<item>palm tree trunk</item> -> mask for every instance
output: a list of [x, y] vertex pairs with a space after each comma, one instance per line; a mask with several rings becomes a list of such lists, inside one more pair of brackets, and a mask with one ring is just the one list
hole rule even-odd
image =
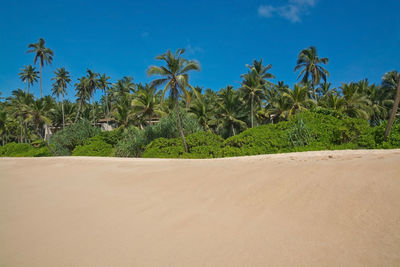
[[397, 92], [394, 104], [393, 109], [390, 116], [386, 129], [384, 137], [384, 141], [387, 141], [387, 139], [390, 133], [391, 128], [393, 124], [396, 114], [398, 110], [400, 99], [400, 82], [399, 80], [397, 88]]
[[75, 120], [74, 124], [75, 123], [76, 123], [78, 119], [82, 104], [82, 101], [79, 102], [78, 110]]
[[29, 95], [30, 84], [28, 80], [27, 94], [28, 93]]
[[177, 114], [178, 127], [184, 146], [185, 152], [187, 153], [189, 152], [185, 137], [183, 132], [181, 120], [179, 109], [178, 97], [176, 95], [175, 102], [175, 107]]
[[237, 135], [236, 134], [234, 127], [234, 126], [232, 123], [231, 125], [233, 136]]
[[40, 68], [40, 84], [41, 94], [41, 98], [43, 98], [43, 94], [42, 83], [42, 66], [39, 62]]
[[107, 118], [109, 118], [109, 112], [110, 114], [108, 103], [108, 91], [107, 93], [105, 89], [105, 96], [106, 102], [107, 114]]
[[63, 126], [63, 130], [65, 127], [65, 123], [64, 108], [64, 98], [62, 93], [62, 112]]
[[92, 103], [92, 108], [93, 122], [93, 126], [95, 126], [95, 115], [94, 102], [93, 104], [94, 100], [94, 96], [93, 96], [91, 101]]
[[252, 93], [251, 98], [251, 128], [253, 128], [254, 124], [254, 103], [253, 105], [254, 100], [254, 96]]

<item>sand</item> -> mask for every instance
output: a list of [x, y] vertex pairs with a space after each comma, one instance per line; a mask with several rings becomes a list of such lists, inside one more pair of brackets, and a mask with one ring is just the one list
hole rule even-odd
[[174, 160], [71, 157], [49, 158], [0, 158], [0, 266], [294, 266], [400, 266], [400, 150], [381, 151], [326, 151], [208, 160]]

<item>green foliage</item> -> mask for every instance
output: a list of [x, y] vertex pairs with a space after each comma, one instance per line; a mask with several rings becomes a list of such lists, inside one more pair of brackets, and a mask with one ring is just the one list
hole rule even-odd
[[53, 156], [50, 152], [47, 147], [43, 146], [35, 147], [29, 144], [21, 143], [17, 143], [11, 142], [13, 143], [9, 143], [2, 147], [0, 147], [0, 156], [3, 157], [38, 157]]
[[[239, 156], [265, 154], [288, 152], [303, 151], [343, 149], [371, 148], [375, 147], [374, 133], [368, 122], [362, 119], [357, 119], [346, 117], [340, 119], [330, 115], [325, 115], [318, 112], [302, 112], [295, 116], [289, 121], [272, 124], [264, 125], [246, 130], [238, 135], [229, 138], [223, 141], [222, 138], [212, 133], [207, 133], [201, 132], [187, 136], [187, 140], [190, 153], [184, 153], [183, 145], [179, 138], [170, 139], [162, 138], [156, 139], [147, 146], [145, 151], [142, 157], [175, 158], [206, 158]], [[392, 134], [396, 138], [397, 134]]]
[[105, 142], [110, 145], [114, 146], [122, 139], [123, 135], [123, 131], [121, 128], [117, 128], [117, 129], [110, 131], [105, 131], [100, 133], [99, 135], [102, 139]]
[[[120, 157], [140, 157], [148, 144], [155, 139], [160, 138], [165, 138], [170, 139], [179, 137], [179, 131], [177, 125], [177, 118], [175, 112], [171, 112], [168, 116], [161, 118], [159, 122], [155, 125], [147, 126], [143, 131], [135, 127], [131, 127], [124, 132], [121, 139], [116, 146], [115, 156]], [[195, 133], [201, 131], [201, 127], [195, 118], [193, 114], [182, 112], [181, 116], [183, 128], [185, 135]]]
[[55, 133], [50, 140], [50, 144], [53, 152], [58, 156], [65, 156], [70, 155], [76, 146], [84, 144], [84, 141], [100, 133], [100, 129], [98, 127], [92, 126], [90, 122], [86, 120], [81, 120], [75, 124], [71, 124], [67, 126], [64, 130], [61, 130]]
[[76, 146], [72, 153], [73, 156], [104, 156], [104, 157], [108, 156], [112, 156], [113, 152], [113, 150], [112, 145], [105, 142], [101, 136], [98, 135], [84, 141], [84, 145], [80, 145]]
[[156, 139], [149, 144], [143, 154], [143, 158], [211, 158], [220, 157], [221, 153], [220, 151], [223, 143], [223, 139], [219, 136], [210, 132], [199, 132], [194, 134], [188, 135], [186, 139], [190, 153], [185, 153], [182, 140], [179, 138], [168, 139], [166, 138], [160, 138]]
[[139, 129], [135, 127], [130, 127], [124, 132], [121, 140], [117, 143], [114, 155], [118, 157], [140, 157], [143, 151], [145, 146], [148, 142], [146, 137], [145, 135], [145, 131]]
[[394, 122], [387, 141], [385, 143], [384, 139], [383, 139], [387, 124], [387, 121], [377, 126], [372, 129], [374, 138], [378, 148], [391, 149], [396, 148], [400, 148], [400, 121], [399, 119]]

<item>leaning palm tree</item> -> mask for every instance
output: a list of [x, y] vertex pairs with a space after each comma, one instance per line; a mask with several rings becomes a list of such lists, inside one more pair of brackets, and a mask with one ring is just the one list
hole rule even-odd
[[54, 73], [56, 76], [51, 80], [55, 80], [52, 90], [52, 94], [57, 96], [58, 99], [61, 94], [62, 102], [62, 112], [63, 130], [65, 127], [64, 104], [64, 95], [68, 94], [67, 93], [67, 89], [66, 91], [67, 85], [71, 82], [70, 73], [64, 68], [58, 68]]
[[329, 60], [328, 58], [321, 58], [318, 56], [316, 48], [312, 46], [308, 48], [303, 50], [299, 53], [297, 61], [296, 66], [293, 71], [301, 70], [298, 79], [302, 76], [301, 82], [307, 83], [311, 75], [311, 83], [313, 90], [313, 96], [315, 100], [316, 98], [315, 86], [320, 83], [321, 77], [325, 83], [326, 79], [329, 73], [326, 69], [321, 66], [321, 64], [327, 64]]
[[200, 69], [198, 62], [192, 60], [188, 60], [181, 57], [185, 50], [183, 49], [178, 49], [174, 54], [169, 50], [165, 53], [156, 57], [157, 60], [162, 60], [167, 64], [164, 66], [150, 66], [146, 73], [149, 75], [157, 75], [163, 77], [153, 81], [152, 85], [156, 87], [165, 84], [165, 86], [162, 92], [162, 99], [163, 99], [167, 90], [169, 90], [171, 98], [175, 101], [175, 108], [177, 115], [177, 121], [178, 127], [184, 146], [186, 152], [188, 152], [188, 148], [183, 131], [182, 127], [181, 118], [179, 110], [179, 98], [181, 94], [188, 95], [187, 87], [191, 87], [189, 83], [189, 78], [188, 71], [195, 70], [199, 71]]
[[46, 48], [45, 45], [45, 40], [41, 38], [40, 38], [38, 42], [39, 43], [33, 43], [28, 45], [28, 49], [29, 47], [31, 49], [26, 52], [29, 53], [35, 53], [34, 62], [35, 65], [38, 59], [39, 60], [40, 74], [40, 81], [41, 97], [43, 97], [42, 78], [42, 69], [45, 63], [46, 64], [51, 64], [53, 59], [54, 53], [50, 48]]
[[24, 67], [19, 74], [19, 75], [21, 79], [24, 83], [27, 83], [27, 91], [28, 95], [29, 93], [30, 86], [31, 86], [35, 83], [33, 82], [37, 82], [38, 74], [39, 72], [34, 69], [36, 68], [31, 66], [33, 65], [27, 65], [29, 66], [24, 66]]
[[[392, 92], [396, 91], [396, 93], [393, 108], [389, 118], [387, 126], [385, 131], [384, 140], [386, 141], [388, 137], [396, 115], [398, 111], [400, 99], [400, 73], [396, 71], [393, 71], [386, 73], [383, 78], [382, 85], [387, 91]], [[395, 89], [397, 86], [397, 90]]]

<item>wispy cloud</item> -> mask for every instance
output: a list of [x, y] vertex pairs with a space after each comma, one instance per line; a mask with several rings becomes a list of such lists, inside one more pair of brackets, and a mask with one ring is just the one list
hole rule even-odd
[[301, 16], [309, 13], [309, 9], [315, 6], [317, 0], [289, 0], [287, 4], [281, 6], [267, 5], [263, 5], [259, 6], [258, 10], [258, 14], [263, 17], [270, 18], [275, 16], [279, 16], [284, 18], [294, 23], [301, 22]]

